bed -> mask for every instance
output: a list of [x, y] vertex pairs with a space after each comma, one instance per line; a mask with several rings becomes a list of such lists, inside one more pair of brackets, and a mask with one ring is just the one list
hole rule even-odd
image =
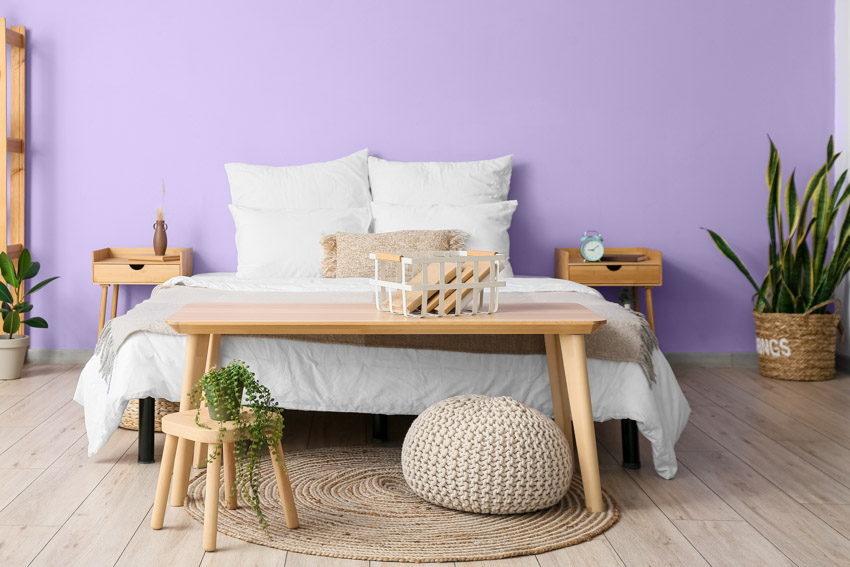
[[[490, 354], [326, 344], [267, 337], [224, 337], [221, 348], [221, 360], [245, 359], [282, 407], [287, 409], [385, 414], [417, 414], [440, 399], [466, 393], [511, 396], [551, 416], [552, 409], [545, 355]], [[84, 406], [90, 454], [96, 453], [116, 430], [129, 399], [149, 397], [179, 399], [186, 337], [164, 334], [163, 329], [131, 333], [118, 348], [108, 376], [104, 376], [101, 357], [95, 355], [82, 371], [74, 399]], [[663, 354], [657, 349], [652, 353], [653, 383], [638, 363], [587, 359], [594, 420], [632, 419], [651, 444], [655, 471], [664, 478], [672, 478], [678, 470], [674, 447], [691, 411]], [[132, 317], [135, 310], [155, 309], [165, 314], [188, 302], [300, 301], [311, 302], [357, 301], [374, 302], [374, 289], [365, 278], [241, 278], [229, 272], [174, 278], [156, 289], [151, 298], [124, 316]], [[600, 294], [593, 289], [557, 278], [508, 278], [500, 301], [572, 301]]]

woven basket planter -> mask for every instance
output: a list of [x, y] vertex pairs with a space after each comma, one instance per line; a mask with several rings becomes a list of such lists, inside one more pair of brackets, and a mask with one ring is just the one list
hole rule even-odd
[[[155, 420], [155, 432], [161, 432], [161, 421], [163, 416], [179, 411], [179, 403], [166, 400], [156, 397], [154, 406]], [[133, 399], [129, 401], [119, 426], [124, 429], [135, 430], [139, 430], [139, 406], [138, 399]]]
[[759, 372], [762, 376], [786, 380], [803, 381], [818, 381], [829, 380], [835, 376], [835, 354], [840, 317], [836, 314], [807, 314], [761, 313], [753, 312], [755, 323], [759, 361]]

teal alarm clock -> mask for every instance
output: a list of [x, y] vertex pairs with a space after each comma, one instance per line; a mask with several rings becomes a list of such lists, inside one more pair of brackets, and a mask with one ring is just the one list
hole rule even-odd
[[580, 252], [585, 261], [592, 262], [597, 262], [601, 260], [604, 254], [604, 248], [602, 235], [598, 231], [592, 230], [587, 230], [581, 238]]

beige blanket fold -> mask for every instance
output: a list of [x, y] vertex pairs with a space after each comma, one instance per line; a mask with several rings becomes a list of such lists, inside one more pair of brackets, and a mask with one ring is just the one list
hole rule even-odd
[[[308, 301], [375, 301], [372, 293], [337, 294], [323, 297], [319, 294], [222, 291], [190, 287], [174, 286], [157, 293], [125, 314], [106, 323], [94, 353], [99, 358], [101, 378], [109, 385], [117, 351], [129, 335], [136, 332], [146, 332], [168, 335], [178, 335], [164, 320], [185, 304], [199, 302], [281, 302], [304, 301], [306, 296], [310, 296]], [[606, 318], [607, 323], [593, 334], [586, 337], [586, 350], [588, 358], [622, 362], [633, 362], [639, 365], [650, 382], [656, 381], [651, 355], [658, 346], [657, 339], [642, 315], [588, 293], [568, 292], [544, 293], [500, 293], [500, 303], [528, 303], [561, 301], [581, 304]], [[493, 354], [534, 355], [545, 354], [543, 337], [539, 335], [314, 335], [283, 336], [275, 335], [280, 339], [380, 348], [397, 348]], [[488, 317], [485, 313], [475, 317]]]

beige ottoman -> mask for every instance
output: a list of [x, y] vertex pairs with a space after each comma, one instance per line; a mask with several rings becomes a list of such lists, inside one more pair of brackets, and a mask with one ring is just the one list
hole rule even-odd
[[426, 409], [413, 423], [405, 438], [402, 453], [403, 476], [412, 490], [428, 502], [457, 510], [480, 513], [504, 514], [530, 512], [552, 506], [564, 497], [570, 485], [573, 469], [569, 446], [563, 434], [553, 421], [536, 410], [508, 397], [492, 397], [477, 395], [466, 395], [446, 399]]

